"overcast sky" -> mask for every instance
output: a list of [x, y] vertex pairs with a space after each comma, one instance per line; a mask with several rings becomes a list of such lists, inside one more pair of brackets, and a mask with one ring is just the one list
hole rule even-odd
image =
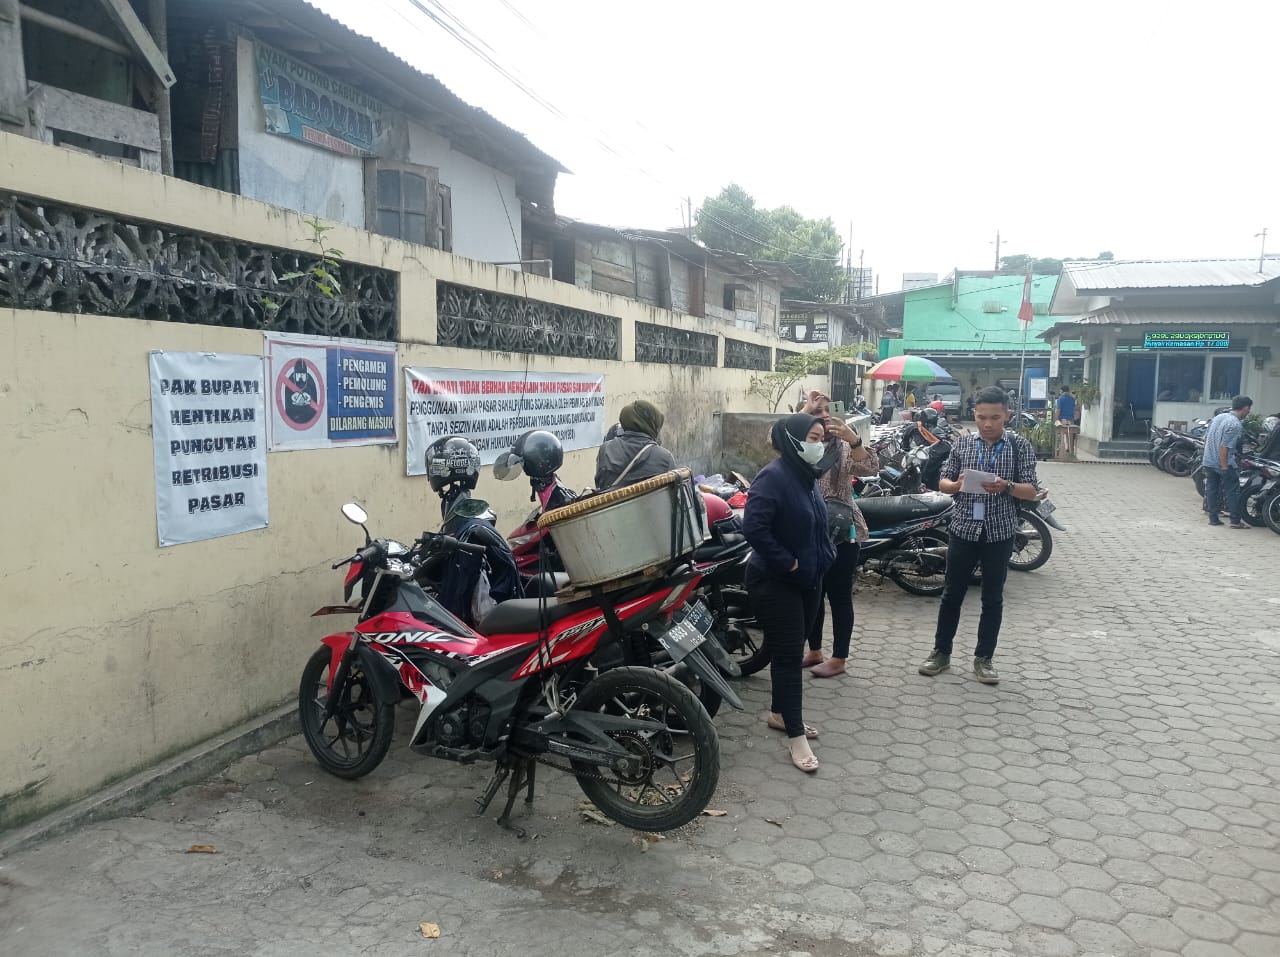
[[1269, 248], [1280, 254], [1280, 124], [1277, 120], [1276, 43], [1280, 33], [1280, 2], [1086, 1], [1061, 2], [764, 2], [715, 0], [419, 0], [433, 13], [448, 12], [542, 103], [528, 96], [406, 0], [312, 0], [318, 6], [381, 43], [532, 140], [574, 172], [559, 180], [555, 204], [562, 214], [616, 226], [679, 227], [684, 196], [699, 201], [736, 180], [764, 206], [790, 204], [808, 216], [831, 216], [858, 254], [880, 275], [881, 292], [899, 288], [902, 272], [992, 267], [997, 228], [1006, 253], [1090, 257], [1107, 248], [1119, 258], [1256, 257], [1264, 225], [1275, 234]]

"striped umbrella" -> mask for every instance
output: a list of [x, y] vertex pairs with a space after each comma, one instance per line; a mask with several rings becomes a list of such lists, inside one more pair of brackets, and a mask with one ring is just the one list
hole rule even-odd
[[911, 355], [903, 355], [882, 360], [866, 372], [864, 378], [897, 381], [916, 381], [921, 382], [952, 378], [949, 372], [935, 362], [919, 356]]

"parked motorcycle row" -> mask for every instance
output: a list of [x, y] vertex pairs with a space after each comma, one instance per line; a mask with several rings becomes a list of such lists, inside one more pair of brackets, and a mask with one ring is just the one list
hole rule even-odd
[[[1238, 470], [1243, 519], [1255, 527], [1267, 526], [1280, 535], [1280, 414], [1267, 416], [1257, 437], [1247, 436], [1238, 454]], [[1191, 477], [1197, 496], [1203, 501], [1206, 491], [1206, 478], [1203, 465], [1204, 437], [1209, 424], [1209, 420], [1198, 420], [1186, 431], [1151, 426], [1148, 453], [1149, 462], [1161, 470], [1178, 477]], [[1220, 503], [1220, 511], [1228, 511], [1226, 499]]]
[[[491, 763], [495, 770], [476, 804], [485, 812], [505, 783], [507, 800], [498, 822], [506, 826], [518, 797], [531, 804], [538, 764], [571, 774], [601, 813], [626, 827], [655, 832], [680, 827], [701, 814], [716, 789], [721, 761], [713, 718], [723, 703], [744, 707], [728, 680], [755, 673], [770, 657], [751, 616], [743, 583], [749, 552], [738, 511], [750, 489], [745, 479], [695, 486], [687, 469], [646, 480], [643, 496], [622, 496], [633, 505], [645, 497], [671, 516], [667, 560], [604, 583], [584, 569], [565, 529], [586, 516], [618, 512], [617, 492], [580, 495], [558, 479], [564, 451], [551, 433], [531, 432], [494, 463], [493, 474], [498, 480], [529, 479], [534, 510], [504, 539], [486, 502], [472, 496], [480, 466], [473, 447], [463, 441], [455, 454], [472, 459], [429, 463], [432, 487], [442, 496], [441, 531], [425, 531], [410, 543], [370, 535], [366, 509], [350, 502], [342, 515], [364, 530], [364, 545], [333, 568], [345, 568], [343, 604], [322, 607], [314, 615], [354, 614], [355, 627], [326, 636], [304, 668], [298, 697], [304, 737], [321, 767], [340, 778], [358, 778], [374, 770], [390, 750], [398, 703], [412, 700], [417, 710], [409, 747], [421, 755], [464, 763]], [[854, 489], [872, 535], [861, 551], [862, 571], [889, 579], [911, 594], [937, 596], [943, 591], [952, 497], [937, 492], [935, 460], [947, 438], [907, 422], [876, 439], [884, 469]], [[1052, 546], [1048, 524], [1061, 528], [1041, 501], [1025, 512], [1011, 568], [1028, 571], [1047, 562]], [[470, 566], [485, 584], [474, 593], [497, 601], [457, 604], [446, 575]], [[505, 598], [503, 570], [517, 574], [522, 597]]]

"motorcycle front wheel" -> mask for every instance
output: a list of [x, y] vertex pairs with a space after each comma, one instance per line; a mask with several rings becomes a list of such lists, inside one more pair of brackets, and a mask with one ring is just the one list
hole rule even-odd
[[573, 710], [591, 711], [634, 720], [637, 727], [605, 732], [639, 761], [636, 771], [623, 773], [577, 761], [572, 762], [581, 790], [604, 815], [626, 827], [642, 831], [665, 831], [683, 826], [699, 816], [717, 787], [720, 769], [719, 743], [713, 724], [694, 694], [678, 681], [653, 669], [640, 667], [621, 667], [604, 672], [588, 683], [578, 695]]
[[1280, 534], [1280, 491], [1273, 491], [1262, 505], [1260, 510], [1267, 526], [1276, 534]]
[[1195, 468], [1197, 463], [1195, 452], [1182, 449], [1177, 449], [1164, 458], [1163, 467], [1166, 472], [1176, 477], [1188, 477]]
[[342, 778], [353, 779], [366, 775], [380, 764], [389, 749], [394, 733], [394, 702], [383, 702], [357, 660], [352, 661], [348, 680], [334, 715], [326, 721], [324, 715], [328, 693], [331, 650], [323, 645], [310, 658], [303, 670], [299, 693], [299, 715], [304, 737], [312, 753], [325, 771]]
[[1245, 498], [1241, 505], [1242, 516], [1247, 523], [1255, 527], [1265, 527], [1267, 523], [1263, 510], [1266, 504], [1266, 499], [1262, 493], [1256, 493]]

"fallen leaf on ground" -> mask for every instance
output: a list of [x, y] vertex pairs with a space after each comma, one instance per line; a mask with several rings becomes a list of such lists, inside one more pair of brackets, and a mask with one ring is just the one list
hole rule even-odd
[[586, 819], [605, 826], [612, 826], [612, 822], [600, 812], [590, 808], [582, 808], [581, 813]]
[[438, 939], [441, 933], [439, 925], [433, 922], [423, 922], [419, 924], [422, 937], [428, 939]]
[[185, 853], [196, 853], [211, 854], [218, 853], [216, 846], [209, 844], [193, 844], [187, 849]]
[[782, 823], [775, 819], [766, 819], [766, 822], [780, 828], [783, 827]]
[[665, 840], [665, 836], [657, 833], [649, 832], [640, 832], [639, 837], [643, 842], [650, 843], [654, 843], [660, 841]]
[[727, 810], [711, 809], [704, 809], [701, 813], [706, 816], [713, 817], [724, 817], [728, 815]]

